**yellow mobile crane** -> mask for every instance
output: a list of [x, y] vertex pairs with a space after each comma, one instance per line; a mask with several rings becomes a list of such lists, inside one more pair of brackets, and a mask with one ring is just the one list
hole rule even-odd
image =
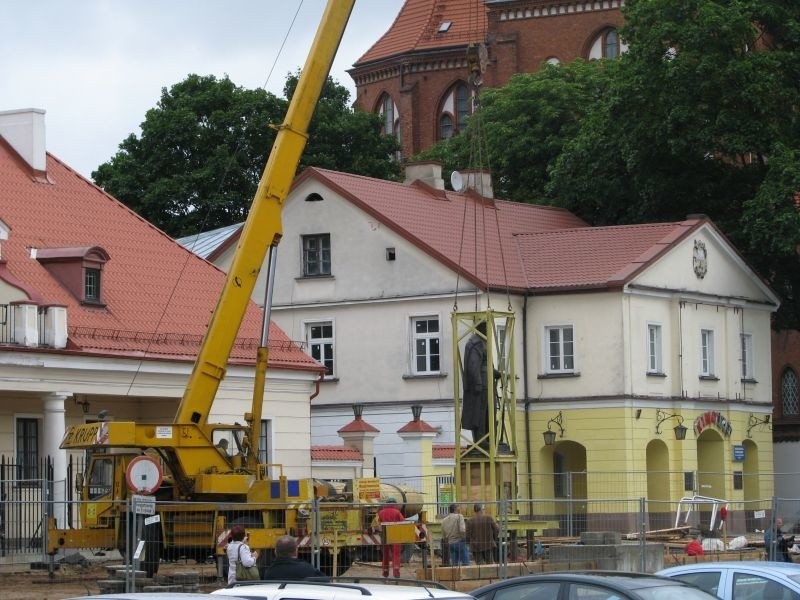
[[[59, 529], [54, 518], [49, 519], [47, 550], [52, 555], [64, 548], [113, 548], [132, 553], [131, 514], [139, 511], [131, 507], [130, 498], [150, 485], [131, 482], [131, 475], [161, 483], [161, 464], [164, 469], [164, 485], [152, 487], [157, 517], [144, 527], [145, 555], [143, 566], [149, 576], [157, 571], [160, 556], [191, 556], [201, 560], [214, 553], [220, 555], [226, 532], [236, 517], [249, 528], [253, 548], [273, 548], [276, 537], [289, 533], [303, 540], [316, 528], [309, 521], [309, 502], [326, 493], [311, 480], [268, 479], [268, 466], [258, 462], [258, 443], [268, 356], [267, 339], [271, 298], [266, 299], [262, 343], [258, 350], [252, 410], [244, 416], [247, 425], [208, 424], [208, 416], [259, 273], [269, 248], [269, 278], [274, 272], [274, 251], [282, 236], [281, 209], [291, 185], [307, 138], [307, 129], [354, 4], [355, 0], [329, 0], [283, 124], [279, 129], [249, 213], [227, 278], [172, 424], [129, 422], [102, 422], [70, 427], [60, 448], [88, 450], [87, 473], [77, 480], [80, 499], [80, 529]], [[332, 508], [322, 521], [333, 525], [338, 549], [381, 543], [369, 530], [374, 505], [360, 509]], [[235, 459], [224, 456], [213, 443], [222, 434], [236, 443], [241, 455]], [[390, 493], [405, 501], [407, 513], [417, 510], [420, 498], [397, 488]], [[345, 552], [332, 560], [343, 570], [349, 561]], [[373, 480], [371, 497], [380, 500], [380, 484]], [[247, 503], [247, 511], [243, 512], [233, 503]]]

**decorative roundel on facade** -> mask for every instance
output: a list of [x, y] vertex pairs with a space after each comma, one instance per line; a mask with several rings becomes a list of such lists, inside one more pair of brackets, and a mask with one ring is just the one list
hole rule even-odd
[[163, 481], [163, 474], [160, 466], [156, 460], [149, 456], [143, 455], [135, 458], [129, 463], [126, 469], [126, 481], [129, 489], [135, 493], [144, 494], [151, 494], [158, 490]]
[[693, 261], [693, 268], [697, 277], [701, 279], [706, 275], [708, 266], [707, 261], [707, 250], [704, 242], [700, 240], [694, 240]]

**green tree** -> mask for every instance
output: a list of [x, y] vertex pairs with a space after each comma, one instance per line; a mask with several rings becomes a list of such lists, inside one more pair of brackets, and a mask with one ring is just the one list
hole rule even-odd
[[[550, 197], [594, 224], [623, 223], [680, 219], [691, 213], [707, 213], [785, 300], [775, 324], [800, 326], [797, 285], [799, 231], [793, 199], [799, 180], [792, 181], [791, 159], [800, 147], [800, 3], [777, 0], [631, 0], [626, 3], [626, 25], [622, 32], [630, 47], [605, 98], [594, 106], [557, 160], [547, 187]], [[766, 243], [767, 237], [781, 231], [782, 243]]]
[[743, 238], [748, 245], [745, 250], [756, 268], [781, 293], [783, 302], [774, 324], [777, 329], [800, 328], [800, 265], [797, 257], [800, 252], [800, 149], [793, 149], [777, 144], [770, 154], [767, 173], [755, 197], [745, 201], [742, 218]]
[[476, 138], [484, 141], [498, 197], [562, 205], [594, 225], [652, 222], [682, 219], [690, 213], [707, 213], [784, 299], [775, 324], [800, 328], [800, 281], [798, 208], [795, 193], [800, 189], [796, 161], [800, 154], [800, 2], [781, 0], [627, 0], [622, 36], [630, 48], [618, 61], [581, 62], [514, 77], [505, 87], [482, 92], [483, 107], [469, 122], [465, 134], [437, 146], [425, 155], [442, 160], [446, 169], [475, 167]]
[[562, 66], [544, 65], [542, 70], [531, 74], [516, 74], [504, 87], [482, 90], [480, 94], [480, 109], [470, 119], [465, 133], [440, 143], [415, 158], [441, 160], [445, 171], [461, 168], [490, 168], [493, 174], [495, 194], [502, 198], [525, 202], [546, 202], [546, 188], [550, 172], [561, 153], [564, 145], [576, 136], [583, 120], [611, 83], [616, 66], [614, 62], [577, 60]]
[[[248, 90], [236, 85], [227, 77], [190, 75], [183, 81], [163, 90], [157, 106], [147, 112], [139, 136], [132, 134], [121, 143], [118, 152], [91, 175], [95, 182], [146, 219], [176, 237], [240, 222], [245, 219], [275, 137], [274, 125], [282, 124], [289, 102], [261, 89]], [[388, 157], [396, 146], [396, 139], [380, 135], [378, 117], [356, 113], [347, 106], [349, 92], [329, 78], [310, 126], [310, 137], [300, 168], [313, 165], [375, 176], [391, 177], [397, 173], [398, 167]], [[287, 91], [292, 82], [291, 76], [287, 82]]]
[[[394, 180], [399, 179], [401, 164], [389, 158], [399, 149], [399, 143], [395, 136], [380, 135], [381, 120], [378, 115], [361, 111], [353, 111], [350, 107], [350, 95], [348, 90], [329, 77], [323, 87], [322, 93], [309, 127], [309, 141], [300, 163], [300, 170], [312, 166], [385, 179]], [[299, 78], [297, 73], [288, 76], [284, 89], [285, 98], [292, 98]]]

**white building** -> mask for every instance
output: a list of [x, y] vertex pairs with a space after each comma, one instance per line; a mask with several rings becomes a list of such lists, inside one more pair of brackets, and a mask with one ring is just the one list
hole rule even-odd
[[[704, 483], [702, 472], [753, 473], [773, 471], [769, 428], [748, 426], [751, 417], [771, 415], [770, 316], [779, 304], [776, 296], [705, 216], [691, 216], [680, 222], [593, 228], [561, 209], [482, 198], [474, 192], [445, 192], [436, 166], [415, 165], [412, 183], [402, 184], [311, 168], [299, 176], [286, 202], [273, 301], [273, 318], [292, 339], [304, 340], [310, 353], [329, 370], [312, 405], [313, 444], [341, 444], [337, 430], [352, 420], [351, 404], [364, 404], [364, 418], [381, 431], [374, 441], [378, 474], [383, 477], [414, 477], [404, 458], [407, 446], [397, 430], [408, 421], [412, 404], [423, 405], [423, 419], [439, 431], [435, 444], [455, 444], [451, 312], [509, 308], [516, 316], [516, 364], [521, 473], [667, 471], [698, 474], [668, 483], [665, 498], [703, 489], [723, 498], [764, 498], [773, 491], [767, 482], [745, 490], [736, 475]], [[531, 477], [519, 489], [543, 498], [558, 493], [556, 481]], [[554, 446], [545, 446], [541, 434], [559, 416], [561, 432]], [[677, 446], [671, 428], [684, 422], [691, 433]], [[225, 269], [225, 250], [222, 245], [212, 258]], [[644, 481], [633, 493], [646, 493], [656, 482]], [[471, 174], [467, 178], [479, 189], [484, 180]], [[263, 300], [263, 287], [253, 297]]]
[[[187, 251], [176, 242], [46, 152], [44, 110], [30, 109], [0, 112], [0, 452], [6, 464], [17, 464], [16, 477], [34, 480], [44, 475], [39, 466], [46, 457], [53, 459], [55, 480], [65, 478], [68, 455], [58, 447], [68, 426], [97, 420], [102, 410], [105, 419], [172, 423], [204, 332], [222, 286], [224, 273]], [[273, 324], [270, 331], [275, 341], [266, 385], [262, 447], [267, 462], [284, 463], [287, 477], [310, 477], [310, 400], [320, 368]], [[252, 402], [255, 347], [260, 335], [261, 312], [254, 303], [249, 309], [208, 422], [240, 423]]]

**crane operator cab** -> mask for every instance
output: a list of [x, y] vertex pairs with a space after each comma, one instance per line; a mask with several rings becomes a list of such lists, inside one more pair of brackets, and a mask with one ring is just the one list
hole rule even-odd
[[242, 468], [246, 454], [245, 433], [243, 429], [239, 428], [215, 428], [212, 433], [212, 442], [214, 446], [226, 460], [230, 463], [233, 468]]

